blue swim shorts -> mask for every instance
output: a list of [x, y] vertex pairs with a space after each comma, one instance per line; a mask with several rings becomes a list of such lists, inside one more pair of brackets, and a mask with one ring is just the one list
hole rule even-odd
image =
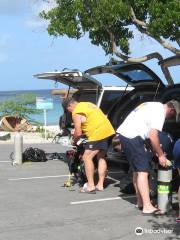
[[86, 149], [93, 150], [102, 150], [107, 151], [108, 149], [110, 137], [100, 140], [96, 141], [90, 141], [85, 144], [85, 149], [88, 150]]
[[120, 134], [119, 135], [119, 136], [123, 151], [124, 151], [127, 158], [130, 164], [131, 168], [133, 172], [148, 172], [151, 170], [151, 166], [152, 154], [149, 149], [146, 148], [144, 141], [140, 136], [130, 139], [125, 137]]

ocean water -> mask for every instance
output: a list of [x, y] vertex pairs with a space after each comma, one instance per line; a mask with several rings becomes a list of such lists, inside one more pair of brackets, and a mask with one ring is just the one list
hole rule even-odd
[[[53, 95], [51, 94], [51, 90], [27, 90], [25, 91], [0, 91], [0, 103], [6, 100], [11, 99], [15, 96], [21, 94], [25, 94], [29, 93], [33, 94], [38, 97], [52, 98], [53, 100], [53, 109], [51, 110], [47, 110], [47, 125], [58, 125], [60, 116], [63, 114], [63, 109], [61, 103], [61, 99], [59, 95]], [[41, 113], [36, 115], [31, 115], [31, 118], [36, 121], [37, 121], [42, 124], [44, 124], [44, 112], [45, 111], [41, 110]]]

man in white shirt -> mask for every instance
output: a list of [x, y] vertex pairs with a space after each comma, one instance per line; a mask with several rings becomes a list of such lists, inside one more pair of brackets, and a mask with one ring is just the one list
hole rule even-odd
[[160, 145], [158, 134], [159, 131], [162, 131], [165, 119], [175, 116], [175, 114], [179, 114], [178, 102], [173, 100], [164, 104], [157, 102], [146, 102], [141, 104], [131, 112], [117, 130], [122, 148], [124, 151], [130, 164], [131, 168], [133, 172], [133, 182], [136, 192], [137, 200], [137, 204], [140, 209], [142, 208], [143, 215], [153, 214], [157, 213], [158, 209], [152, 205], [149, 194], [148, 173], [149, 175], [151, 156], [147, 151], [144, 144], [144, 139], [150, 139], [151, 144], [155, 153], [159, 160], [159, 164], [164, 167], [166, 167], [167, 161], [166, 157]]

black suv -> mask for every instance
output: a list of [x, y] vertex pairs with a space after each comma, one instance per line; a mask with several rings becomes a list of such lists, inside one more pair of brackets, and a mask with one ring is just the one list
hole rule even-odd
[[[78, 70], [48, 72], [40, 74], [36, 74], [35, 77], [42, 79], [50, 79], [62, 83], [78, 90], [74, 95], [85, 101], [91, 100], [97, 104], [105, 112], [115, 129], [119, 126], [132, 109], [141, 103], [147, 101], [159, 101], [163, 103], [173, 99], [178, 101], [180, 104], [180, 83], [174, 83], [174, 82], [171, 76], [166, 77], [167, 83], [164, 83], [153, 71], [144, 64], [140, 63], [111, 62], [105, 65], [95, 67], [82, 72]], [[168, 132], [173, 136], [175, 140], [180, 137], [180, 117], [179, 117], [165, 121], [164, 130]], [[174, 56], [161, 61], [159, 63], [164, 73], [168, 71], [169, 68], [175, 66], [179, 68], [180, 64], [180, 56]], [[99, 77], [107, 75], [109, 87], [105, 87], [99, 82]], [[111, 83], [112, 81], [112, 77], [115, 77], [119, 80], [119, 84], [113, 87]]]
[[[179, 68], [180, 64], [180, 56], [176, 56], [165, 59], [158, 63], [165, 75], [167, 82], [166, 84], [149, 68], [145, 64], [139, 63], [111, 62], [105, 65], [95, 67], [82, 72], [76, 70], [57, 72], [48, 72], [40, 74], [36, 74], [35, 77], [42, 79], [49, 79], [66, 84], [71, 87], [78, 89], [78, 92], [74, 95], [80, 96], [80, 100], [87, 101], [91, 100], [104, 110], [105, 113], [111, 122], [114, 128], [117, 129], [129, 113], [138, 105], [143, 102], [150, 101], [159, 101], [163, 103], [174, 99], [180, 103], [180, 84], [174, 82], [169, 72], [169, 68], [174, 67]], [[180, 137], [180, 116], [175, 117], [177, 118], [166, 120], [163, 130], [171, 134], [175, 141]], [[99, 82], [99, 77], [104, 75], [108, 75], [108, 82], [111, 88], [112, 76], [116, 77], [119, 81], [119, 82], [122, 87], [122, 81], [124, 82], [123, 87], [112, 92], [113, 88], [102, 97], [102, 94], [105, 88]], [[124, 170], [128, 169], [129, 165], [127, 160], [123, 154], [115, 153], [110, 146], [108, 157], [119, 162]], [[107, 99], [109, 99], [107, 103], [110, 105], [105, 104]]]

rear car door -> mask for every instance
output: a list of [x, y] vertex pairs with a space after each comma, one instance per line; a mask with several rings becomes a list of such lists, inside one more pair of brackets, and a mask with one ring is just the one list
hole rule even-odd
[[[171, 78], [173, 79], [173, 84], [170, 86], [166, 86], [160, 93], [158, 97], [161, 102], [165, 103], [171, 100], [175, 100], [179, 102], [179, 108], [180, 106], [180, 86], [179, 75], [176, 73], [179, 73], [180, 65], [180, 56], [173, 56], [162, 61], [161, 64], [168, 69], [172, 77], [173, 76], [174, 73], [174, 77]], [[177, 116], [171, 119], [166, 119], [164, 126], [164, 131], [169, 132], [176, 141], [179, 137], [180, 139], [180, 117], [178, 114]]]
[[66, 70], [64, 71], [60, 71], [48, 72], [40, 73], [33, 76], [39, 79], [55, 80], [53, 81], [58, 82], [66, 85], [73, 88], [78, 89], [97, 89], [102, 87], [102, 84], [96, 80], [96, 79], [85, 73], [81, 72], [77, 70]]
[[157, 86], [161, 87], [164, 86], [164, 85], [160, 78], [149, 68], [145, 65], [141, 63], [131, 63], [117, 62], [116, 64], [110, 65], [106, 65], [100, 66], [86, 70], [85, 73], [87, 73], [93, 76], [96, 75], [106, 73], [112, 74], [116, 76], [130, 86], [135, 87], [144, 85], [145, 86]]
[[129, 85], [135, 89], [126, 94], [117, 101], [110, 109], [108, 113], [108, 117], [113, 125], [115, 129], [119, 126], [131, 110], [135, 107], [142, 102], [156, 100], [158, 93], [164, 89], [165, 87], [164, 83], [161, 80], [154, 72], [145, 65], [141, 63], [130, 63], [118, 62], [114, 65], [109, 65], [99, 66], [85, 71], [91, 75], [95, 75], [99, 74], [108, 73], [112, 74], [116, 76], [120, 79], [123, 79], [125, 83], [129, 86]]
[[[102, 84], [90, 75], [77, 70], [66, 70], [62, 71], [46, 72], [34, 75], [35, 78], [41, 79], [52, 80], [58, 83], [60, 83], [64, 84], [70, 88], [68, 89], [72, 88], [77, 90], [73, 95], [73, 97], [79, 101], [90, 101], [96, 104], [98, 100], [98, 98], [102, 88]], [[68, 94], [69, 96], [69, 90], [68, 92], [67, 96]]]
[[[98, 97], [100, 93], [102, 86], [102, 84], [88, 74], [81, 72], [77, 70], [66, 70], [62, 71], [57, 71], [40, 73], [33, 76], [39, 79], [52, 80], [56, 82], [64, 84], [70, 88], [77, 89], [77, 90], [74, 94], [73, 92], [73, 97], [79, 101], [90, 101], [96, 104], [98, 100]], [[66, 128], [71, 128], [72, 126], [72, 119], [71, 114], [67, 111], [66, 110], [62, 116], [61, 116], [59, 121], [59, 125], [61, 129]]]

